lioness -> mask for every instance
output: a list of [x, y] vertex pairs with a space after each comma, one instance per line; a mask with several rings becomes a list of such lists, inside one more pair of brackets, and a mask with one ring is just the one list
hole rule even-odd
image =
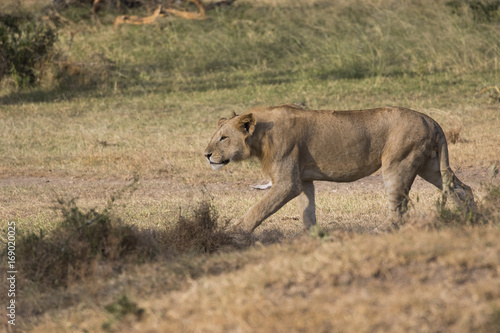
[[471, 207], [475, 204], [471, 189], [456, 177], [449, 166], [447, 142], [443, 131], [436, 121], [424, 114], [406, 108], [385, 108], [351, 111], [306, 110], [294, 105], [255, 108], [242, 115], [220, 120], [204, 154], [213, 169], [217, 170], [232, 161], [240, 161], [255, 155], [260, 161], [264, 172], [271, 178], [272, 186], [262, 199], [233, 225], [240, 225], [245, 230], [251, 232], [286, 203], [297, 196], [304, 226], [308, 229], [316, 223], [315, 207], [314, 180], [340, 182], [351, 182], [367, 176], [381, 168], [389, 203], [389, 222], [397, 222], [407, 209], [408, 195], [416, 174], [450, 195], [457, 204]]

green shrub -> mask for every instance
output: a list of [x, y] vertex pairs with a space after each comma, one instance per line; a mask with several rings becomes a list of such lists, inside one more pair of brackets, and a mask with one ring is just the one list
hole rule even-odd
[[475, 21], [480, 22], [490, 22], [500, 18], [500, 0], [453, 0], [447, 2], [446, 5], [452, 8], [452, 12], [457, 14], [465, 8], [471, 12]]
[[144, 309], [137, 306], [137, 304], [129, 299], [126, 295], [121, 295], [116, 301], [109, 304], [104, 307], [107, 312], [113, 316], [101, 325], [104, 330], [111, 330], [115, 322], [119, 321], [128, 315], [134, 315], [138, 321], [141, 319], [144, 313]]
[[37, 78], [37, 67], [41, 64], [49, 57], [53, 50], [53, 46], [57, 39], [57, 33], [54, 29], [43, 23], [39, 22], [29, 15], [0, 15], [0, 80], [7, 76], [12, 76], [20, 87], [36, 84]]

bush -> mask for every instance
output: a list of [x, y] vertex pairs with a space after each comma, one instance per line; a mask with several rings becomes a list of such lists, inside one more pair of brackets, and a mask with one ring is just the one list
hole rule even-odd
[[180, 215], [178, 220], [173, 229], [169, 231], [167, 236], [168, 246], [177, 253], [192, 252], [200, 252], [211, 253], [216, 251], [225, 245], [232, 245], [232, 238], [231, 234], [227, 232], [225, 226], [220, 226], [217, 221], [218, 217], [216, 212], [209, 202], [204, 201], [199, 204], [198, 208], [194, 209], [192, 214], [188, 217]]
[[59, 199], [57, 208], [62, 214], [62, 221], [48, 234], [32, 232], [18, 235], [17, 248], [19, 256], [23, 258], [22, 265], [23, 278], [38, 284], [52, 286], [66, 286], [72, 281], [91, 276], [104, 269], [104, 273], [119, 270], [127, 263], [142, 263], [154, 260], [161, 256], [169, 258], [185, 254], [196, 254], [213, 253], [226, 246], [242, 247], [234, 241], [234, 233], [219, 225], [216, 211], [210, 203], [203, 201], [187, 216], [180, 215], [173, 226], [167, 227], [167, 222], [162, 228], [140, 230], [134, 226], [128, 225], [112, 213], [114, 198], [101, 212], [95, 208], [86, 210], [77, 206], [75, 200], [67, 200]]
[[26, 86], [35, 84], [37, 80], [37, 67], [45, 61], [50, 55], [53, 50], [53, 46], [57, 39], [57, 32], [52, 28], [28, 15], [0, 15], [0, 80], [7, 76], [13, 76], [18, 86]]
[[59, 203], [63, 218], [62, 222], [54, 231], [46, 235], [40, 230], [40, 234], [30, 233], [22, 235], [18, 241], [18, 253], [23, 258], [22, 269], [26, 278], [34, 282], [48, 284], [53, 286], [62, 285], [67, 285], [69, 281], [78, 279], [93, 273], [94, 264], [99, 261], [111, 261], [125, 256], [137, 249], [139, 242], [138, 235], [135, 229], [122, 223], [120, 219], [112, 217], [108, 208], [99, 213], [96, 209], [84, 211], [77, 206], [74, 200], [66, 201], [60, 199]]
[[446, 5], [452, 8], [452, 13], [460, 13], [460, 9], [466, 8], [472, 12], [473, 17], [475, 21], [480, 22], [490, 22], [495, 20], [500, 17], [500, 0], [453, 0], [447, 2]]

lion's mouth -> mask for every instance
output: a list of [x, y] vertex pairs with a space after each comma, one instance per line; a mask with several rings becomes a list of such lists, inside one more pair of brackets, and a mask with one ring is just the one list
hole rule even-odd
[[221, 168], [225, 165], [226, 165], [231, 161], [229, 160], [225, 160], [219, 163], [217, 163], [210, 161], [209, 161], [211, 166], [213, 170], [216, 170]]

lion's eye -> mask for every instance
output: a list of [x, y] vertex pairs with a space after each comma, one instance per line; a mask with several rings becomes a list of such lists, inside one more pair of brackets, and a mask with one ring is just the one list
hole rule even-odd
[[222, 136], [219, 141], [223, 141], [227, 139], [227, 137], [226, 136]]

